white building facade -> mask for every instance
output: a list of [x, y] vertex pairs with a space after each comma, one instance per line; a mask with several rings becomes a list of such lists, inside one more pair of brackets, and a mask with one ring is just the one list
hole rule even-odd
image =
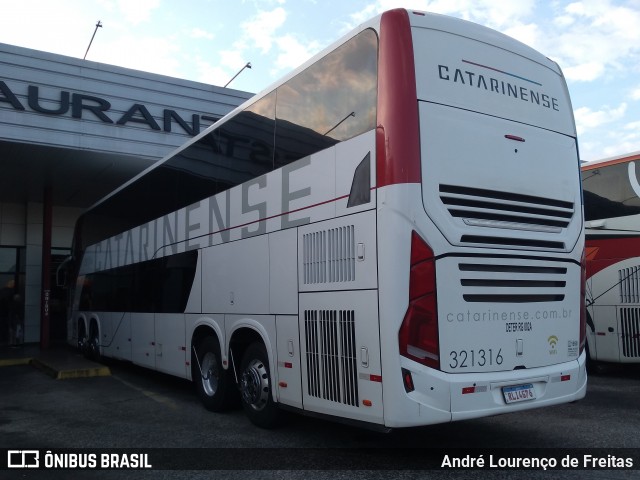
[[69, 254], [75, 221], [83, 210], [206, 128], [253, 94], [4, 44], [0, 44], [0, 344], [39, 343], [44, 347], [65, 337], [66, 294], [54, 284], [57, 265]]

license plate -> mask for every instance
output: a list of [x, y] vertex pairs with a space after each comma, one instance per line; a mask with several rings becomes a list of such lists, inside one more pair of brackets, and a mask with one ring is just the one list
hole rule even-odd
[[502, 390], [505, 401], [507, 404], [520, 402], [532, 400], [536, 398], [534, 388], [532, 384], [524, 384], [526, 385], [521, 385], [505, 387], [504, 386]]

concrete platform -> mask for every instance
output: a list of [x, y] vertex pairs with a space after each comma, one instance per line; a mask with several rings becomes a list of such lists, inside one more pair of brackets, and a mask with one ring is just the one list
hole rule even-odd
[[38, 345], [25, 345], [21, 346], [0, 346], [0, 367], [20, 365], [31, 365], [43, 371], [54, 378], [61, 379], [81, 378], [86, 377], [107, 376], [111, 375], [109, 367], [92, 361], [86, 358], [80, 353], [65, 346], [57, 346], [44, 350], [40, 349]]

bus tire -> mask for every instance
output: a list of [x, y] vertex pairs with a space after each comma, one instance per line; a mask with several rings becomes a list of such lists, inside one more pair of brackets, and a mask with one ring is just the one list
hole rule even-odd
[[231, 381], [230, 372], [223, 368], [219, 344], [216, 338], [212, 336], [208, 336], [201, 341], [196, 349], [197, 357], [192, 363], [193, 366], [192, 377], [196, 385], [199, 397], [205, 408], [211, 411], [218, 412], [225, 410], [229, 407], [233, 396], [233, 382]]
[[79, 351], [86, 357], [88, 356], [88, 337], [86, 331], [85, 325], [83, 321], [78, 321], [78, 333], [77, 346]]
[[98, 362], [101, 360], [100, 349], [100, 339], [98, 326], [95, 321], [91, 321], [90, 326], [89, 333], [89, 337], [87, 351], [87, 355], [90, 359]]
[[587, 373], [591, 375], [601, 375], [606, 373], [606, 366], [603, 362], [593, 359], [590, 352], [588, 343], [587, 341], [585, 346], [586, 354], [586, 365]]
[[267, 352], [263, 343], [257, 342], [250, 345], [245, 352], [241, 364], [240, 384], [241, 400], [244, 411], [252, 423], [257, 426], [268, 429], [276, 427], [279, 423], [280, 417], [280, 412], [272, 394], [272, 378], [270, 372]]

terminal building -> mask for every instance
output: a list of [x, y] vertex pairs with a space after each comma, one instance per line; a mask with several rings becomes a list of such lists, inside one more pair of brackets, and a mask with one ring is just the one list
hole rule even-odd
[[43, 347], [66, 338], [66, 291], [55, 286], [56, 267], [69, 255], [75, 221], [83, 210], [184, 143], [250, 97], [250, 93], [8, 45], [0, 45], [0, 344], [40, 343]]

